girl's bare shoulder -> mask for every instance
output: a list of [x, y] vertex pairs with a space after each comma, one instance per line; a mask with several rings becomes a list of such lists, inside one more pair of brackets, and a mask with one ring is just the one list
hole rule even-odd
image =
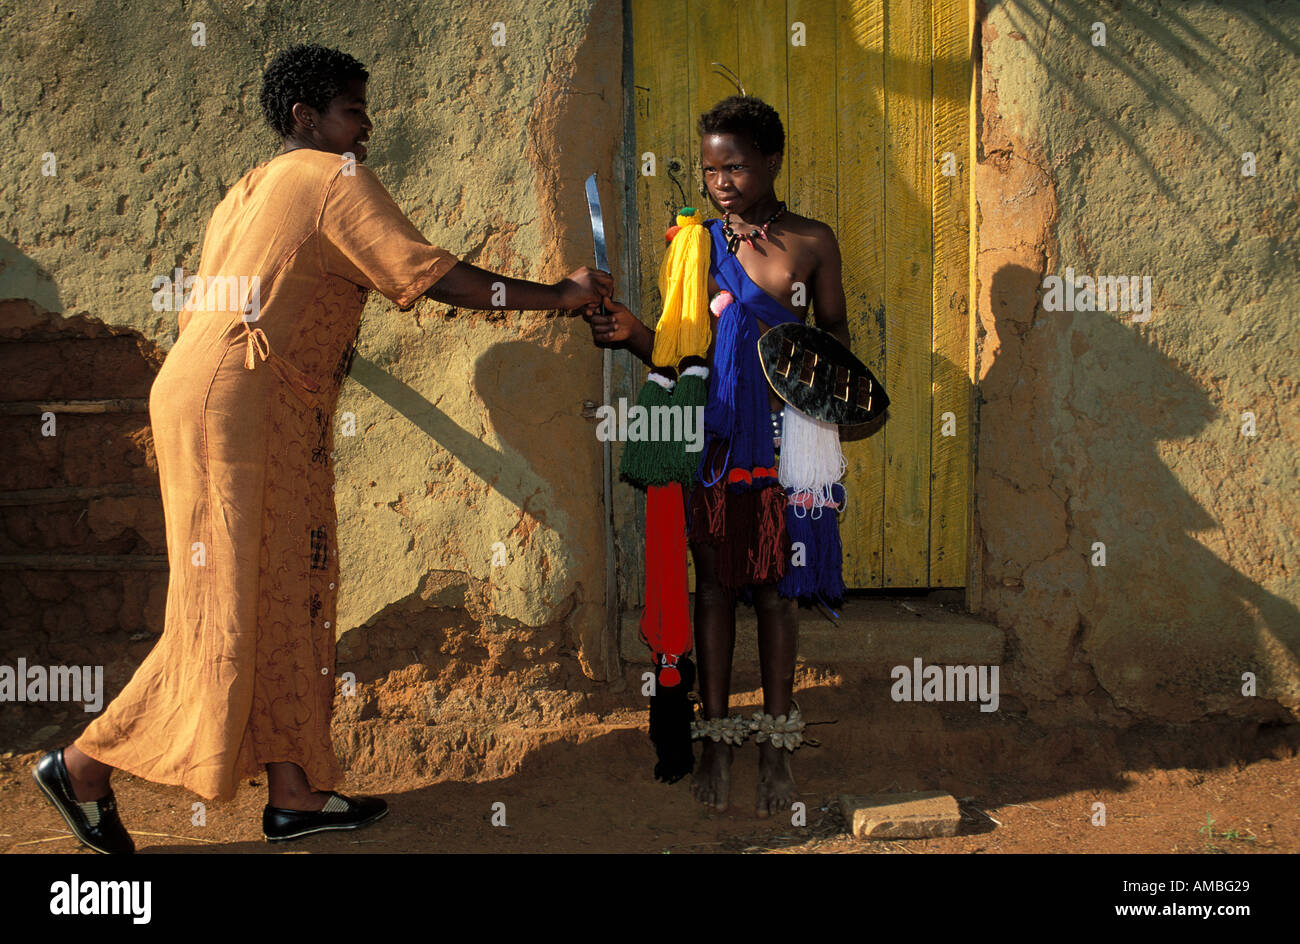
[[782, 219], [789, 231], [798, 238], [820, 245], [835, 243], [836, 239], [834, 231], [831, 226], [821, 221], [794, 213], [787, 210]]

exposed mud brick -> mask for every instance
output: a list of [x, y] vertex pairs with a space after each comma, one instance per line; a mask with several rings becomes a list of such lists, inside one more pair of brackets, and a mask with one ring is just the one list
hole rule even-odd
[[[11, 344], [0, 343], [0, 374], [6, 381], [6, 400], [34, 400], [46, 398], [84, 399], [108, 396], [136, 398], [147, 397], [156, 371], [141, 352], [141, 339], [125, 335], [95, 337], [69, 336], [53, 340]], [[104, 378], [111, 378], [113, 391], [104, 392]]]
[[[0, 467], [0, 491], [9, 493], [0, 508], [0, 553], [19, 560], [0, 572], [0, 621], [5, 630], [4, 655], [38, 664], [104, 665], [106, 685], [119, 690], [151, 647], [163, 625], [168, 573], [129, 565], [131, 556], [165, 555], [164, 519], [148, 414], [118, 401], [146, 399], [163, 356], [159, 348], [131, 328], [107, 325], [86, 314], [65, 318], [28, 303], [0, 302], [0, 374], [5, 402], [55, 400], [92, 401], [91, 412], [53, 402], [54, 436], [43, 435], [41, 413], [0, 413], [0, 437], [10, 449]], [[49, 719], [39, 712], [25, 719], [6, 713], [0, 720], [0, 739], [17, 744]], [[81, 569], [87, 557], [120, 556], [125, 562], [110, 569]]]

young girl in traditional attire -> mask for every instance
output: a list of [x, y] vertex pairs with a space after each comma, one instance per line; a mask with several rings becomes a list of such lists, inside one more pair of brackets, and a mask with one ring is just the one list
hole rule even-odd
[[[654, 368], [645, 389], [653, 399], [693, 408], [684, 386], [708, 390], [702, 401], [706, 442], [691, 475], [653, 477], [644, 449], [625, 448], [623, 476], [647, 487], [647, 592], [642, 634], [656, 655], [658, 690], [691, 684], [684, 657], [691, 645], [684, 604], [684, 554], [673, 543], [686, 530], [697, 573], [693, 634], [703, 712], [691, 729], [704, 746], [692, 787], [696, 798], [718, 811], [728, 807], [732, 750], [752, 735], [759, 745], [758, 816], [788, 808], [796, 795], [788, 754], [803, 741], [803, 721], [792, 699], [797, 633], [797, 601], [836, 604], [843, 595], [838, 516], [844, 505], [843, 460], [836, 428], [783, 405], [768, 385], [756, 346], [761, 333], [774, 326], [804, 320], [810, 300], [817, 326], [849, 347], [838, 243], [828, 225], [789, 212], [773, 190], [784, 152], [784, 130], [775, 109], [751, 96], [734, 96], [717, 104], [699, 119], [703, 182], [722, 218], [707, 220], [688, 207], [677, 218], [660, 283], [666, 306], [654, 332], [618, 303], [588, 317], [596, 344], [625, 346]], [[727, 717], [737, 600], [754, 605], [757, 616], [765, 710], [749, 718]], [[673, 780], [691, 769], [693, 757], [673, 762], [660, 745], [660, 779]], [[691, 251], [707, 257], [707, 280], [695, 277]]]

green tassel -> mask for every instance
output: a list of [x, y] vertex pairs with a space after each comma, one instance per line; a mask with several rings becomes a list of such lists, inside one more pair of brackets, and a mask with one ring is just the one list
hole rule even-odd
[[[664, 449], [665, 443], [648, 441], [644, 438], [632, 439], [633, 421], [629, 416], [628, 439], [624, 446], [620, 463], [620, 477], [636, 486], [665, 485], [675, 480], [666, 475]], [[672, 393], [648, 378], [638, 396], [636, 407], [644, 408], [646, 418], [642, 428], [646, 437], [650, 436], [652, 411], [653, 407], [668, 407], [672, 401]]]
[[[707, 378], [693, 374], [686, 374], [679, 379], [672, 396], [672, 406], [680, 408], [683, 424], [683, 434], [688, 428], [703, 444], [703, 408], [707, 401]], [[685, 434], [680, 441], [672, 444], [673, 448], [668, 458], [669, 466], [667, 474], [670, 480], [690, 484], [693, 480], [701, 458], [701, 451], [688, 451]]]

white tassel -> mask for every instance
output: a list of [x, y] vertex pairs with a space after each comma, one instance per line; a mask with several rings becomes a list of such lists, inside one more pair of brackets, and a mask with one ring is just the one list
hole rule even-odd
[[675, 389], [676, 381], [656, 372], [652, 370], [647, 376], [647, 380], [654, 382], [662, 388], [665, 392], [670, 393]]
[[810, 502], [814, 517], [819, 517], [821, 508], [833, 501], [832, 486], [843, 478], [847, 468], [847, 462], [842, 451], [837, 425], [821, 421], [803, 413], [787, 403], [784, 408], [778, 476], [781, 484], [786, 488], [790, 500]]

